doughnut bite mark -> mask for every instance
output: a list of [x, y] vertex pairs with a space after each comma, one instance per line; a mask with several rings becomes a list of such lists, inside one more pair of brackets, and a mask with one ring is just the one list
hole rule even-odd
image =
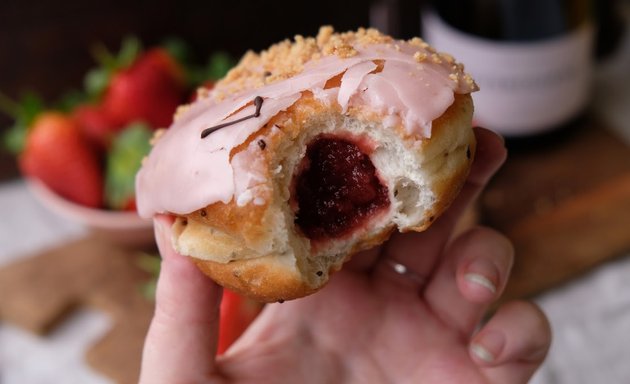
[[295, 177], [294, 197], [297, 203], [297, 209], [295, 222], [302, 232], [313, 242], [324, 242], [328, 239], [342, 238], [363, 225], [380, 211], [389, 206], [388, 189], [381, 181], [369, 156], [352, 139], [330, 135], [323, 135], [316, 138], [308, 144], [306, 154]]
[[339, 33], [325, 26], [315, 38], [297, 36], [294, 42], [283, 41], [260, 53], [249, 52], [227, 76], [190, 105], [180, 109], [173, 125], [158, 139], [137, 176], [138, 210], [145, 218], [163, 212], [177, 216], [173, 228], [173, 248], [191, 257], [200, 269], [219, 284], [260, 301], [270, 302], [299, 298], [316, 292], [356, 253], [385, 242], [393, 231], [423, 231], [449, 206], [463, 185], [476, 150], [471, 124], [473, 105], [471, 95], [478, 87], [453, 58], [439, 53], [419, 39], [397, 40], [373, 30]]

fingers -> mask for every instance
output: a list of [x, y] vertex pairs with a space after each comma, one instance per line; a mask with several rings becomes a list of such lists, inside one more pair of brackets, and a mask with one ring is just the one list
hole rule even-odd
[[443, 255], [443, 260], [425, 289], [425, 299], [436, 315], [467, 337], [472, 333], [485, 313], [489, 305], [500, 296], [508, 279], [513, 262], [514, 251], [511, 243], [505, 236], [489, 228], [477, 227], [457, 237]]
[[201, 382], [202, 378], [207, 378], [213, 368], [213, 361], [216, 349], [221, 291], [217, 285], [199, 271], [189, 259], [176, 253], [171, 247], [170, 228], [173, 221], [166, 217], [158, 217], [155, 222], [156, 238], [162, 258], [162, 264], [156, 292], [156, 309], [146, 339], [144, 347], [140, 383]]
[[466, 209], [476, 198], [491, 178], [498, 170], [504, 162], [507, 156], [507, 152], [505, 148], [503, 139], [495, 133], [489, 130], [482, 128], [475, 128], [475, 132], [477, 143], [475, 158], [474, 162], [467, 180], [455, 201], [449, 208], [433, 225], [430, 229], [432, 236], [437, 238], [436, 245], [442, 245], [447, 242], [451, 232]]
[[551, 343], [551, 328], [545, 315], [537, 306], [531, 303], [518, 301], [509, 303], [501, 307], [485, 326], [472, 338], [470, 345], [470, 354], [472, 359], [483, 368], [491, 383], [526, 383], [543, 362]]
[[382, 249], [380, 245], [367, 250], [360, 252], [356, 254], [348, 261], [344, 267], [344, 269], [354, 271], [362, 272], [371, 269], [378, 258]]
[[475, 128], [477, 144], [475, 159], [468, 178], [458, 196], [453, 203], [447, 210], [429, 229], [422, 233], [400, 234], [394, 234], [382, 253], [383, 257], [388, 257], [407, 266], [420, 275], [427, 275], [432, 272], [437, 259], [441, 253], [443, 248], [450, 238], [452, 231], [462, 214], [476, 197], [505, 160], [507, 154], [502, 138], [491, 131], [481, 128]]

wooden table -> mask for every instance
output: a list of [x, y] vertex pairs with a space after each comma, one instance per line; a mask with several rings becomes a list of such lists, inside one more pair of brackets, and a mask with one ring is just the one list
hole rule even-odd
[[528, 297], [558, 285], [584, 273], [601, 263], [630, 251], [630, 147], [595, 119], [585, 119], [571, 131], [511, 150], [507, 162], [490, 184], [480, 200], [482, 222], [506, 233], [514, 243], [516, 252], [515, 266], [504, 299]]

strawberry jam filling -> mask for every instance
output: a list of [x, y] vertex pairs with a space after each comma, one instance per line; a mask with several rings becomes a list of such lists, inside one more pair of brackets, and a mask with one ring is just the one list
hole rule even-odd
[[309, 144], [295, 181], [295, 197], [298, 207], [295, 221], [305, 235], [312, 240], [318, 241], [341, 237], [351, 233], [365, 224], [370, 218], [389, 205], [388, 191], [377, 176], [375, 168], [368, 155], [362, 151], [357, 144], [347, 138], [320, 136]]

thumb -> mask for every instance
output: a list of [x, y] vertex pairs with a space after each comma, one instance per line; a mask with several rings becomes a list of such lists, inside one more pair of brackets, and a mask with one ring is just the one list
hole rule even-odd
[[155, 236], [162, 259], [162, 264], [156, 290], [156, 309], [145, 342], [143, 354], [140, 383], [150, 383], [199, 382], [210, 376], [214, 369], [214, 359], [218, 337], [219, 309], [222, 289], [199, 271], [190, 259], [175, 252], [171, 245], [171, 233], [172, 219], [165, 216], [155, 218]]

